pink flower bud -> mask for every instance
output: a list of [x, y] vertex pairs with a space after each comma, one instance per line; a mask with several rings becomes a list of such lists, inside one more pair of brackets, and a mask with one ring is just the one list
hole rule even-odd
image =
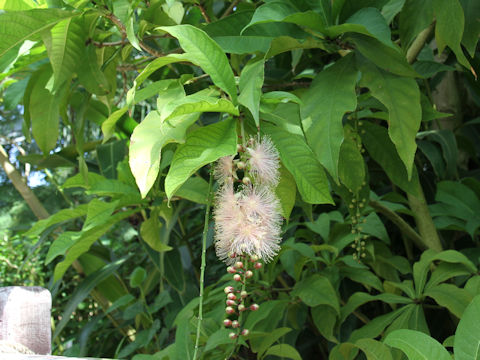
[[232, 332], [229, 334], [229, 338], [232, 340], [236, 339], [237, 338], [237, 334], [236, 334]]
[[251, 278], [253, 276], [253, 272], [249, 270], [245, 272], [245, 277], [247, 278]]
[[231, 267], [233, 266], [228, 266], [230, 267], [227, 267], [227, 272], [233, 274], [237, 273], [236, 272], [235, 268]]
[[233, 259], [237, 257], [236, 253], [233, 253], [229, 254], [229, 257]]
[[243, 331], [242, 329], [241, 335], [246, 336], [250, 335], [249, 334], [249, 330], [248, 329], [244, 329]]
[[238, 282], [242, 281], [241, 280], [241, 276], [239, 274], [235, 274], [233, 277], [234, 280]]
[[242, 183], [246, 185], [249, 185], [251, 183], [251, 179], [248, 177], [246, 176], [242, 179]]
[[231, 293], [230, 292], [227, 296], [227, 299], [232, 300], [236, 300], [237, 298], [235, 294]]
[[235, 319], [232, 323], [232, 328], [238, 328], [240, 325], [238, 321], [236, 320]]
[[238, 310], [241, 312], [242, 312], [246, 310], [246, 308], [243, 304], [239, 304], [238, 306]]
[[225, 319], [223, 322], [224, 326], [226, 327], [230, 327], [232, 325], [232, 321], [229, 319]]
[[253, 304], [250, 306], [250, 310], [255, 311], [257, 311], [259, 309], [259, 305], [257, 304]]
[[244, 169], [246, 165], [245, 166], [245, 162], [241, 161], [240, 160], [237, 164], [237, 168], [242, 170], [243, 169]]
[[235, 306], [238, 304], [233, 300], [226, 300], [226, 305], [229, 306]]
[[259, 258], [258, 255], [252, 255], [250, 258], [251, 263], [252, 262], [254, 262], [258, 261]]
[[240, 269], [243, 268], [244, 265], [243, 264], [241, 261], [239, 261], [235, 263], [234, 266], [236, 269]]
[[241, 291], [240, 295], [242, 299], [246, 298], [248, 295], [247, 291]]
[[256, 262], [258, 263], [255, 263], [254, 267], [256, 268], [254, 269], [258, 269], [262, 268], [262, 263]]
[[243, 152], [245, 151], [242, 145], [241, 144], [237, 144], [237, 152]]
[[225, 312], [230, 315], [235, 313], [235, 311], [231, 306], [227, 306], [229, 307], [226, 307]]
[[232, 286], [228, 286], [224, 288], [225, 295], [226, 294], [228, 294], [233, 292], [234, 290], [234, 288]]

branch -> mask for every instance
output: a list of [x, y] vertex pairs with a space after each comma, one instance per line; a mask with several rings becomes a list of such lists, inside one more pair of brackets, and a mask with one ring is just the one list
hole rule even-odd
[[228, 16], [233, 10], [240, 2], [242, 0], [234, 0], [226, 10], [220, 18], [221, 19], [222, 19]]
[[423, 240], [417, 232], [395, 212], [384, 206], [380, 203], [376, 201], [370, 201], [368, 204], [378, 212], [382, 214], [390, 220], [399, 228], [401, 232], [415, 243], [420, 250], [425, 250], [427, 247]]

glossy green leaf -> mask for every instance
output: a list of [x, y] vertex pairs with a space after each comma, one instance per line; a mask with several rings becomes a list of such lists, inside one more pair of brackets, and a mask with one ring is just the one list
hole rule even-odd
[[232, 118], [210, 125], [200, 128], [188, 134], [184, 144], [180, 145], [176, 151], [169, 171], [165, 180], [165, 192], [170, 199], [175, 193], [195, 171], [205, 165], [215, 161], [221, 157], [235, 154], [237, 142], [235, 124]]
[[[202, 93], [197, 93], [166, 103], [160, 111], [161, 115], [161, 122], [167, 122], [171, 119], [179, 116], [203, 112], [218, 112], [229, 113], [233, 115], [238, 115], [239, 113], [237, 108], [229, 100], [207, 95]], [[164, 101], [162, 96], [162, 101]]]
[[432, 359], [443, 360], [451, 360], [450, 354], [448, 352], [443, 346], [430, 336], [418, 331], [406, 329], [401, 329], [391, 332], [385, 339], [384, 343], [392, 347], [402, 350], [407, 356], [409, 360], [428, 360]]
[[140, 229], [140, 234], [143, 240], [153, 249], [158, 252], [163, 252], [172, 250], [172, 247], [168, 246], [165, 242], [161, 237], [162, 232], [161, 229], [162, 225], [159, 220], [156, 212], [152, 212], [151, 216], [141, 224]]
[[113, 179], [117, 178], [117, 172], [116, 168], [118, 163], [123, 160], [126, 154], [126, 144], [124, 140], [114, 141], [101, 145], [97, 146], [96, 151], [101, 174], [105, 177], [109, 179]]
[[56, 92], [66, 81], [69, 81], [77, 70], [79, 63], [79, 59], [84, 58], [84, 45], [86, 38], [86, 34], [83, 21], [79, 18], [70, 18], [61, 21], [50, 30], [50, 33], [43, 36], [45, 44], [53, 70], [54, 75], [54, 79], [52, 87], [52, 92]]
[[116, 223], [138, 211], [140, 209], [117, 213], [110, 217], [108, 221], [83, 232], [79, 232], [75, 241], [75, 242], [68, 251], [64, 260], [56, 265], [54, 272], [54, 281], [59, 280], [64, 274], [70, 265], [80, 256], [88, 251], [93, 243], [99, 239], [104, 234]]
[[45, 155], [55, 148], [57, 141], [60, 116], [60, 111], [59, 109], [61, 98], [60, 94], [53, 95], [50, 91], [45, 88], [51, 77], [51, 72], [47, 68], [42, 68], [42, 72], [33, 85], [32, 91], [29, 99], [30, 103], [28, 104], [33, 136], [38, 146]]
[[208, 182], [202, 178], [197, 176], [195, 176], [188, 179], [176, 192], [176, 196], [195, 202], [201, 204], [207, 204], [208, 200]]
[[393, 360], [393, 358], [390, 349], [384, 344], [376, 340], [372, 339], [360, 339], [354, 344], [358, 347], [364, 352], [368, 360]]
[[296, 284], [291, 294], [293, 296], [298, 296], [307, 306], [314, 307], [320, 305], [326, 305], [330, 306], [337, 311], [338, 315], [340, 312], [340, 308], [336, 292], [330, 282], [327, 278], [319, 275], [314, 275], [306, 278]]
[[460, 0], [463, 10], [465, 17], [465, 25], [463, 34], [462, 43], [465, 47], [473, 59], [475, 52], [476, 46], [478, 42], [480, 33], [480, 22], [478, 16], [480, 12], [480, 2], [473, 0]]
[[272, 355], [290, 359], [295, 360], [302, 360], [301, 356], [300, 355], [296, 349], [290, 345], [286, 344], [278, 344], [280, 345], [275, 345], [271, 347], [265, 352], [265, 356], [270, 355]]
[[436, 286], [432, 287], [425, 291], [424, 295], [432, 298], [441, 306], [445, 307], [455, 316], [460, 319], [465, 309], [471, 301], [472, 297], [467, 291], [456, 286], [452, 284], [441, 284]]
[[434, 18], [433, 9], [433, 0], [406, 0], [406, 1], [399, 17], [399, 24], [401, 44], [405, 52], [408, 49], [415, 38], [420, 32], [428, 27], [432, 23]]
[[302, 98], [303, 104], [301, 108], [302, 121], [307, 140], [317, 156], [321, 164], [327, 169], [334, 179], [338, 180], [338, 167], [340, 150], [344, 137], [342, 121], [343, 117], [346, 112], [354, 111], [357, 103], [355, 89], [357, 78], [357, 70], [355, 69], [353, 56], [346, 56], [327, 69], [319, 73], [309, 89]]
[[418, 175], [415, 167], [413, 168], [412, 175], [412, 179], [408, 181], [408, 177], [406, 169], [403, 165], [395, 147], [388, 136], [387, 129], [369, 122], [364, 122], [362, 127], [365, 131], [361, 136], [364, 144], [370, 155], [384, 170], [392, 182], [408, 193], [413, 194], [417, 194], [418, 184]]
[[262, 58], [252, 60], [246, 64], [242, 71], [239, 84], [240, 94], [238, 98], [239, 103], [248, 108], [252, 115], [258, 128], [260, 122], [259, 116], [260, 106], [260, 101], [262, 92], [262, 88], [264, 80], [264, 68], [265, 64]]
[[229, 94], [234, 104], [237, 102], [237, 91], [234, 78], [233, 73], [227, 58], [220, 46], [203, 31], [190, 25], [179, 25], [171, 27], [161, 27], [162, 30], [167, 32], [178, 39], [181, 47], [185, 50], [185, 54], [179, 56], [185, 60], [188, 60], [201, 67], [209, 75], [215, 84]]
[[480, 354], [480, 296], [476, 296], [465, 310], [455, 332], [454, 347], [455, 360], [480, 360]]
[[431, 141], [438, 143], [441, 147], [442, 151], [442, 155], [444, 159], [446, 167], [445, 168], [446, 173], [444, 174], [450, 178], [455, 178], [457, 175], [457, 171], [458, 151], [457, 142], [455, 136], [453, 132], [449, 130], [433, 130], [419, 133], [417, 137], [421, 139], [427, 137]]
[[406, 77], [417, 77], [418, 75], [412, 67], [407, 62], [406, 58], [397, 48], [388, 46], [376, 39], [362, 34], [350, 34], [348, 37], [354, 44], [360, 53], [374, 64], [388, 73]]
[[162, 122], [159, 112], [151, 111], [147, 116], [135, 129], [131, 137], [129, 153], [129, 164], [141, 193], [142, 197], [145, 197], [153, 185], [157, 177], [160, 166], [161, 154], [161, 150], [167, 143], [174, 142], [184, 142], [186, 131], [198, 118], [198, 113], [183, 116], [166, 122]]
[[303, 136], [291, 133], [276, 126], [265, 123], [262, 127], [266, 133], [270, 135], [279, 152], [282, 162], [295, 179], [299, 191], [304, 201], [311, 204], [322, 203], [333, 203], [330, 193], [327, 179], [323, 169], [317, 160], [315, 155], [306, 143]]
[[72, 17], [76, 15], [75, 13], [58, 9], [32, 9], [32, 10], [8, 12], [0, 13], [0, 37], [2, 41], [0, 45], [0, 57], [17, 45], [28, 39], [33, 39], [35, 35], [53, 26], [64, 19]]
[[361, 66], [362, 76], [361, 85], [369, 88], [373, 96], [379, 100], [387, 107], [389, 114], [389, 136], [396, 147], [398, 154], [402, 160], [406, 167], [409, 180], [412, 176], [414, 158], [417, 146], [415, 140], [416, 134], [420, 127], [422, 112], [420, 101], [420, 92], [417, 84], [414, 79], [396, 76], [381, 70], [374, 66], [365, 64]]
[[382, 8], [381, 13], [385, 19], [388, 25], [389, 24], [390, 24], [398, 13], [400, 13], [406, 1], [407, 0], [389, 0]]
[[432, 273], [431, 276], [426, 285], [425, 288], [427, 290], [431, 287], [435, 286], [445, 281], [458, 276], [468, 276], [472, 274], [472, 271], [462, 264], [455, 263], [451, 263], [443, 262], [438, 265]]
[[274, 329], [271, 333], [267, 333], [263, 336], [255, 336], [250, 339], [251, 348], [253, 352], [257, 353], [260, 358], [268, 349], [270, 347], [278, 340], [282, 337], [289, 333], [292, 329], [285, 327]]
[[28, 230], [24, 235], [26, 236], [33, 237], [38, 236], [49, 227], [57, 224], [77, 218], [86, 215], [88, 208], [88, 204], [83, 204], [71, 209], [64, 209], [57, 212], [46, 219], [41, 220], [35, 223], [33, 227]]
[[280, 176], [280, 180], [275, 190], [275, 193], [280, 201], [282, 212], [283, 217], [288, 220], [295, 204], [296, 194], [296, 185], [295, 180], [291, 173], [282, 165], [279, 170]]
[[[134, 86], [131, 90], [130, 89], [132, 98], [130, 106], [134, 105], [143, 101], [155, 95], [162, 94], [171, 86], [180, 86], [177, 79], [169, 79], [167, 80], [161, 80], [148, 85], [142, 89], [137, 91]], [[129, 106], [127, 105], [118, 110], [114, 111], [102, 124], [102, 132], [104, 136], [103, 142], [108, 141], [114, 133], [115, 127], [117, 123], [121, 118], [128, 110]], [[147, 67], [154, 62], [154, 61], [147, 66]]]
[[459, 63], [460, 63], [469, 70], [471, 66], [464, 54], [460, 44], [462, 40], [465, 21], [463, 10], [459, 0], [432, 0], [436, 19], [435, 36], [439, 52], [441, 54], [447, 45], [455, 54]]
[[362, 327], [353, 331], [350, 337], [349, 341], [356, 341], [360, 339], [367, 338], [374, 338], [381, 334], [385, 329], [388, 326], [397, 318], [407, 310], [407, 306], [403, 306], [389, 313], [383, 315], [377, 316], [368, 323]]
[[97, 95], [107, 95], [110, 91], [109, 87], [110, 87], [109, 83], [105, 75], [101, 70], [97, 59], [96, 48], [92, 45], [84, 47], [82, 45], [83, 55], [80, 57], [83, 59], [78, 65], [78, 78], [80, 83], [90, 92]]
[[324, 305], [319, 305], [311, 309], [311, 313], [312, 319], [316, 327], [322, 336], [328, 340], [332, 342], [339, 343], [335, 336], [335, 327], [337, 320], [338, 313], [330, 306]]

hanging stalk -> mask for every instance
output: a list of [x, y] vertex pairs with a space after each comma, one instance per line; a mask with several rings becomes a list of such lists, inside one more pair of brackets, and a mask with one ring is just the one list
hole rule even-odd
[[202, 240], [202, 251], [200, 279], [200, 293], [199, 310], [197, 326], [195, 346], [193, 360], [196, 360], [198, 351], [200, 334], [201, 329], [201, 325], [203, 318], [203, 304], [204, 286], [204, 282], [206, 263], [206, 248], [208, 228], [212, 198], [213, 170], [211, 168], [210, 174], [209, 185], [207, 197], [207, 202], [204, 222], [204, 226]]

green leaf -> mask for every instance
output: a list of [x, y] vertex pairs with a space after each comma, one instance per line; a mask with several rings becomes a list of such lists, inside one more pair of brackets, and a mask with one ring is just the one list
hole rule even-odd
[[184, 142], [186, 131], [198, 118], [198, 114], [185, 115], [167, 122], [162, 122], [160, 114], [156, 111], [151, 111], [139, 125], [135, 129], [131, 137], [129, 152], [129, 163], [142, 197], [145, 197], [153, 185], [157, 177], [160, 166], [161, 155], [161, 151], [164, 146], [171, 142]]
[[396, 150], [387, 133], [387, 129], [369, 122], [364, 122], [362, 128], [366, 131], [361, 135], [364, 144], [369, 154], [383, 169], [392, 182], [408, 193], [416, 195], [419, 184], [418, 176], [415, 166], [413, 169], [411, 180], [409, 180], [405, 166], [402, 166], [401, 160]]
[[404, 329], [400, 329], [392, 332], [385, 339], [384, 343], [392, 347], [402, 350], [410, 360], [429, 360], [433, 359], [440, 360], [451, 360], [450, 354], [448, 352], [441, 344], [431, 337], [419, 331]]
[[283, 217], [288, 220], [290, 216], [292, 210], [295, 204], [296, 194], [296, 185], [295, 180], [291, 173], [282, 165], [279, 169], [280, 180], [275, 190], [275, 192], [280, 202]]
[[170, 169], [165, 180], [165, 191], [169, 200], [175, 193], [192, 174], [200, 168], [205, 165], [215, 161], [221, 157], [235, 154], [237, 142], [235, 124], [233, 119], [228, 119], [217, 123], [200, 128], [188, 134], [184, 144], [180, 145], [175, 152]]
[[79, 64], [79, 59], [84, 58], [84, 45], [87, 34], [86, 34], [83, 22], [78, 18], [70, 18], [61, 21], [53, 27], [48, 35], [44, 33], [44, 40], [53, 70], [54, 76], [54, 81], [52, 87], [52, 92], [55, 93], [65, 82], [70, 80], [76, 71]]
[[161, 27], [160, 29], [167, 32], [178, 39], [181, 47], [184, 49], [185, 53], [176, 58], [188, 60], [201, 67], [211, 78], [214, 83], [228, 94], [235, 105], [237, 101], [237, 91], [232, 70], [225, 54], [218, 44], [213, 40], [203, 31], [190, 25], [178, 25], [170, 27]]
[[208, 200], [208, 182], [203, 179], [203, 178], [196, 176], [190, 178], [177, 190], [176, 195], [182, 198], [201, 204], [207, 204]]
[[356, 142], [347, 136], [342, 143], [340, 150], [338, 168], [339, 177], [342, 184], [343, 184], [354, 193], [358, 193], [365, 182], [365, 162]]
[[114, 141], [101, 145], [97, 146], [96, 151], [101, 174], [108, 179], [113, 179], [117, 178], [117, 173], [116, 169], [119, 162], [123, 160], [126, 154], [126, 143], [124, 139], [119, 141]]
[[434, 15], [433, 12], [433, 0], [406, 0], [405, 4], [399, 16], [399, 22], [400, 36], [402, 47], [406, 52], [415, 38], [420, 32], [428, 27], [432, 23]]
[[120, 259], [106, 265], [99, 270], [92, 274], [82, 281], [80, 285], [76, 287], [74, 292], [70, 295], [68, 303], [64, 305], [61, 320], [56, 325], [55, 330], [52, 336], [52, 340], [56, 339], [61, 332], [65, 327], [71, 318], [71, 315], [80, 303], [86, 298], [95, 287], [110, 276], [124, 263], [126, 259]]
[[338, 182], [338, 167], [340, 150], [344, 137], [342, 122], [343, 117], [346, 112], [354, 111], [357, 105], [355, 87], [358, 73], [354, 65], [353, 56], [346, 56], [327, 69], [319, 73], [309, 89], [302, 98], [303, 104], [301, 108], [302, 120], [307, 140], [317, 156], [321, 164], [327, 169], [334, 179]]
[[406, 0], [390, 0], [383, 6], [381, 12], [387, 23], [388, 24], [390, 24], [393, 20], [396, 15], [401, 12]]
[[137, 266], [134, 270], [130, 276], [130, 286], [133, 288], [139, 287], [145, 280], [147, 276], [145, 269], [139, 266]]
[[[229, 100], [207, 95], [202, 92], [200, 92], [182, 98], [177, 100], [174, 100], [165, 104], [162, 109], [158, 108], [161, 114], [161, 121], [164, 122], [176, 117], [200, 112], [222, 112], [234, 115], [239, 115], [238, 109]], [[163, 97], [160, 101], [164, 101]]]
[[[260, 310], [249, 314], [245, 323], [244, 328], [250, 329], [254, 328], [262, 323], [272, 323], [276, 320], [277, 322], [283, 318], [286, 309], [288, 305], [288, 300], [270, 300], [262, 304]], [[275, 324], [272, 326], [276, 326]]]
[[254, 353], [258, 353], [258, 357], [261, 358], [262, 356], [267, 350], [272, 345], [279, 339], [289, 333], [292, 329], [285, 327], [274, 329], [271, 333], [267, 333], [263, 336], [259, 336], [251, 337], [250, 340], [251, 348]]
[[60, 114], [59, 107], [61, 100], [60, 94], [53, 95], [50, 91], [45, 88], [51, 77], [51, 72], [46, 68], [40, 68], [42, 72], [33, 85], [29, 104], [28, 104], [32, 127], [32, 134], [37, 144], [45, 155], [55, 148], [57, 141], [59, 125], [59, 118]]
[[368, 360], [393, 360], [393, 358], [390, 350], [387, 346], [380, 342], [376, 340], [372, 339], [360, 339], [354, 344], [358, 347], [364, 352]]
[[150, 217], [141, 224], [140, 229], [140, 234], [142, 238], [150, 247], [158, 252], [164, 252], [172, 250], [172, 247], [168, 246], [163, 240], [162, 242], [161, 233], [162, 235], [161, 229], [162, 225], [159, 220], [157, 212], [153, 212]]
[[312, 319], [316, 327], [323, 337], [332, 342], [339, 343], [334, 334], [337, 317], [337, 312], [331, 306], [323, 305], [319, 305], [311, 309], [311, 313]]
[[320, 305], [326, 305], [330, 306], [340, 314], [340, 308], [336, 292], [330, 282], [327, 278], [317, 274], [309, 277], [299, 282], [297, 282], [291, 294], [293, 296], [298, 296], [307, 306], [314, 307]]
[[465, 20], [463, 10], [459, 0], [432, 0], [436, 19], [435, 33], [435, 37], [437, 44], [439, 53], [443, 52], [443, 51], [447, 45], [455, 54], [459, 63], [460, 63], [468, 69], [472, 68], [464, 54], [460, 44], [462, 40]]
[[360, 339], [367, 338], [374, 338], [381, 334], [387, 326], [391, 324], [394, 320], [406, 311], [408, 306], [405, 306], [391, 312], [374, 318], [368, 323], [359, 329], [354, 330], [350, 336], [349, 341], [356, 341]]
[[107, 95], [110, 91], [109, 87], [110, 87], [109, 83], [103, 71], [102, 72], [98, 63], [96, 49], [94, 45], [89, 45], [85, 47], [82, 46], [83, 54], [81, 57], [82, 61], [78, 65], [78, 78], [80, 83], [90, 92], [97, 95]]
[[476, 360], [480, 359], [480, 296], [476, 296], [465, 310], [456, 330], [454, 342], [454, 354], [456, 360]]
[[445, 307], [455, 316], [460, 319], [465, 309], [472, 300], [472, 296], [464, 289], [459, 288], [452, 284], [441, 284], [436, 286], [432, 287], [425, 291], [424, 295], [432, 298], [441, 306]]
[[366, 35], [375, 38], [384, 44], [391, 47], [393, 46], [392, 42], [390, 29], [384, 18], [378, 9], [371, 7], [367, 7], [361, 9], [346, 20], [344, 24], [336, 25], [326, 28], [325, 33], [331, 37], [336, 37], [343, 33], [349, 32], [353, 32]]
[[260, 105], [260, 101], [262, 92], [262, 88], [264, 80], [264, 65], [265, 67], [264, 59], [260, 58], [256, 59], [254, 58], [246, 64], [241, 73], [239, 85], [240, 93], [238, 99], [239, 103], [243, 105], [249, 109], [258, 128], [260, 121], [259, 117]]
[[34, 237], [38, 236], [49, 227], [57, 224], [77, 218], [86, 215], [88, 208], [88, 204], [83, 204], [71, 209], [64, 209], [57, 212], [49, 217], [49, 218], [38, 221], [24, 234], [25, 236]]
[[0, 13], [0, 38], [2, 38], [2, 42], [0, 44], [0, 57], [2, 56], [17, 45], [28, 39], [33, 39], [34, 36], [47, 29], [53, 26], [60, 21], [77, 15], [75, 13], [58, 9], [32, 9], [32, 10], [8, 12]]
[[437, 143], [441, 146], [442, 150], [442, 154], [445, 161], [446, 167], [446, 175], [450, 178], [455, 178], [457, 174], [458, 148], [456, 139], [454, 133], [450, 130], [435, 130], [422, 132], [417, 135], [418, 138], [422, 138], [427, 137], [432, 141]]
[[386, 293], [375, 295], [371, 295], [367, 293], [363, 292], [356, 292], [349, 298], [347, 304], [341, 308], [341, 313], [340, 322], [343, 323], [346, 319], [355, 309], [364, 304], [368, 302], [375, 301], [382, 301], [386, 303], [393, 304], [407, 304], [412, 303], [411, 299], [398, 295]]
[[389, 73], [407, 77], [417, 77], [419, 76], [407, 61], [404, 55], [396, 48], [388, 46], [373, 38], [362, 34], [351, 34], [347, 37], [355, 44], [357, 50], [365, 57], [377, 66]]
[[88, 251], [93, 243], [99, 239], [104, 234], [116, 223], [140, 210], [139, 209], [121, 212], [109, 217], [108, 221], [86, 231], [79, 232], [74, 244], [68, 251], [64, 260], [56, 265], [54, 272], [54, 281], [59, 280], [64, 274], [70, 265], [80, 256]]
[[473, 58], [475, 54], [476, 46], [478, 42], [480, 31], [480, 22], [478, 16], [480, 12], [480, 2], [473, 0], [460, 0], [463, 10], [465, 17], [465, 25], [463, 34], [462, 43], [465, 47], [469, 53], [472, 58]]
[[295, 179], [299, 191], [304, 201], [312, 204], [325, 203], [333, 204], [329, 189], [328, 181], [323, 169], [317, 160], [311, 149], [307, 145], [303, 136], [297, 134], [293, 134], [277, 126], [266, 123], [262, 126], [266, 133], [270, 135], [279, 152], [282, 162]]
[[416, 134], [420, 127], [422, 112], [420, 101], [420, 92], [416, 81], [412, 79], [393, 75], [381, 70], [374, 66], [363, 63], [361, 67], [362, 74], [361, 85], [369, 88], [373, 96], [379, 100], [387, 107], [389, 114], [389, 126], [388, 133], [406, 167], [409, 180], [412, 176], [413, 163], [417, 146], [415, 140]]
[[431, 287], [435, 286], [445, 281], [458, 276], [467, 276], [472, 274], [471, 270], [469, 270], [466, 266], [462, 264], [450, 263], [440, 263], [435, 269], [432, 273], [431, 276], [426, 285], [425, 288], [427, 290]]
[[290, 345], [286, 344], [278, 344], [280, 345], [275, 345], [271, 347], [265, 352], [265, 356], [270, 355], [272, 355], [290, 359], [297, 360], [302, 360], [301, 356], [300, 355], [296, 349]]
[[164, 255], [165, 264], [165, 273], [164, 278], [177, 292], [181, 293], [185, 292], [185, 288], [186, 284], [184, 272], [180, 252], [175, 248]]
[[[135, 87], [129, 90], [130, 94], [133, 98], [130, 105], [131, 106], [143, 101], [155, 95], [159, 94], [163, 94], [169, 87], [174, 86], [180, 86], [178, 79], [169, 79], [167, 80], [161, 80], [153, 83], [140, 90], [136, 91]], [[115, 129], [116, 124], [120, 119], [128, 110], [129, 106], [127, 105], [116, 111], [111, 114], [102, 124], [102, 132], [104, 136], [103, 143], [109, 140], [113, 134]], [[147, 67], [155, 61], [147, 65]]]

